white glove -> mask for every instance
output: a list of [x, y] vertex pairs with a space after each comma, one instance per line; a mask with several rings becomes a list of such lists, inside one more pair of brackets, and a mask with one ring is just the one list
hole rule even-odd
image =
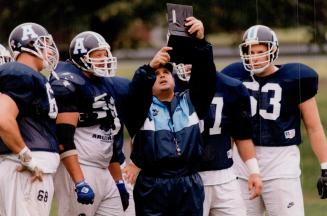
[[22, 166], [17, 168], [17, 170], [21, 172], [26, 170], [30, 171], [33, 175], [32, 177], [32, 181], [34, 181], [38, 179], [40, 181], [42, 181], [42, 178], [43, 172], [38, 166], [34, 159], [32, 158], [30, 149], [29, 148], [25, 146], [19, 153], [18, 155]]

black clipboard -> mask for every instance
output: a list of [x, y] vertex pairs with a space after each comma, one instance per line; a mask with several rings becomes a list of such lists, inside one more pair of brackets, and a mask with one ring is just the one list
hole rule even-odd
[[187, 31], [188, 29], [185, 25], [185, 19], [188, 17], [193, 16], [193, 7], [189, 5], [185, 5], [177, 4], [167, 3], [168, 24], [168, 28], [170, 35], [174, 35], [179, 36], [188, 37], [190, 36]]

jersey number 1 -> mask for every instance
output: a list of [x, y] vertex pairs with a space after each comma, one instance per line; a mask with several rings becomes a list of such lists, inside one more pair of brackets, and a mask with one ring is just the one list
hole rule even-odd
[[221, 97], [214, 97], [212, 101], [212, 105], [213, 103], [216, 107], [215, 112], [215, 118], [214, 122], [213, 127], [209, 129], [209, 134], [212, 135], [221, 134], [221, 126], [220, 128], [222, 118], [223, 100], [223, 98]]

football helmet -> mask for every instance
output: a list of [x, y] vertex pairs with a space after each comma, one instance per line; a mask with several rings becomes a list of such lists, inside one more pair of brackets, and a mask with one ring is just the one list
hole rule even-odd
[[[268, 27], [263, 25], [255, 25], [251, 27], [244, 33], [242, 43], [239, 45], [240, 55], [243, 62], [243, 65], [246, 70], [256, 74], [263, 72], [270, 64], [276, 60], [278, 56], [279, 50], [278, 40], [275, 32]], [[251, 54], [252, 45], [257, 45], [262, 44], [267, 46], [267, 51], [262, 53], [256, 54]], [[254, 65], [253, 60], [259, 60], [260, 59], [264, 59], [259, 62], [257, 61]], [[257, 65], [263, 65], [260, 67]]]
[[13, 61], [12, 57], [11, 57], [10, 53], [4, 46], [0, 44], [0, 65], [5, 63]]
[[10, 34], [9, 39], [9, 47], [15, 60], [21, 53], [25, 52], [29, 53], [43, 60], [43, 68], [50, 71], [54, 70], [59, 60], [59, 53], [55, 43], [52, 37], [44, 27], [38, 24], [34, 23], [23, 23], [14, 28]]
[[179, 79], [183, 81], [189, 81], [191, 75], [192, 65], [193, 64], [182, 64], [184, 63], [176, 64], [174, 62], [174, 73], [176, 73]]
[[[117, 67], [117, 58], [112, 56], [109, 45], [101, 35], [95, 32], [89, 31], [85, 31], [75, 36], [71, 42], [69, 52], [71, 61], [79, 68], [85, 71], [90, 72], [97, 76], [106, 77], [111, 77], [115, 76], [116, 71]], [[92, 52], [96, 51], [99, 50], [105, 50], [108, 56], [100, 57], [92, 57]]]

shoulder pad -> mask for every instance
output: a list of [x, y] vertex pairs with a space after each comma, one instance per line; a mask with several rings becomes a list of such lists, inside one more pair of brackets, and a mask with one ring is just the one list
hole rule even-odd
[[78, 74], [73, 73], [69, 72], [60, 72], [62, 73], [57, 73], [58, 76], [60, 80], [62, 80], [64, 83], [65, 81], [79, 85], [84, 85], [85, 83], [85, 81], [83, 77], [82, 77]]
[[85, 79], [82, 74], [81, 70], [71, 63], [69, 62], [59, 62], [57, 68], [56, 66], [55, 72], [57, 75], [59, 79], [69, 81], [67, 82], [73, 83], [78, 85], [82, 85], [85, 84]]
[[285, 71], [285, 73], [287, 73], [288, 78], [300, 79], [305, 78], [317, 78], [318, 76], [318, 75], [315, 70], [308, 66], [304, 64], [300, 63], [288, 63], [290, 64], [285, 64], [281, 66], [280, 70]]
[[[106, 78], [106, 83], [109, 87], [109, 88], [114, 90], [118, 95], [124, 95], [128, 93], [128, 91], [130, 80], [126, 79], [128, 78], [116, 77], [108, 77], [110, 78]], [[110, 88], [111, 87], [113, 88]]]
[[225, 67], [220, 73], [222, 73], [228, 76], [232, 77], [237, 78], [237, 79], [243, 77], [248, 76], [251, 74], [247, 71], [246, 71], [244, 67], [242, 62], [235, 62]]
[[31, 68], [23, 64], [16, 62], [13, 62], [4, 64], [0, 67], [0, 92], [5, 93], [11, 97], [19, 106], [30, 102], [34, 99], [36, 94], [38, 94], [38, 89], [45, 88], [46, 78], [38, 72], [35, 71]]
[[242, 85], [242, 82], [241, 81], [231, 77], [225, 74], [221, 73], [217, 73], [217, 81], [224, 84], [224, 85], [231, 86], [238, 86]]

